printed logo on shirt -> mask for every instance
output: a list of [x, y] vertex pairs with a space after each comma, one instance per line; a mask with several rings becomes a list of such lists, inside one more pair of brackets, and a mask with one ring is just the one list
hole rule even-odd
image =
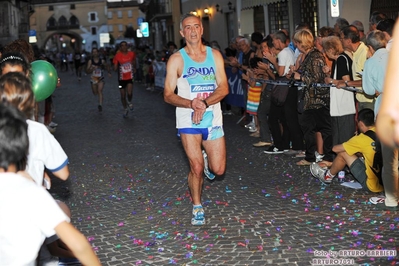
[[194, 78], [200, 75], [202, 76], [204, 80], [215, 80], [215, 71], [213, 67], [198, 67], [200, 68], [193, 67], [189, 67], [187, 70], [187, 74], [182, 76], [184, 77], [182, 78]]
[[196, 97], [197, 98], [204, 99], [208, 98], [211, 93], [215, 90], [215, 84], [193, 84], [189, 87], [191, 87], [191, 93], [197, 94]]

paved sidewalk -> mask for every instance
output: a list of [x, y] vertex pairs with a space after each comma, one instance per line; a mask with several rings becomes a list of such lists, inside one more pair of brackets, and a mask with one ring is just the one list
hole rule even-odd
[[[162, 93], [145, 91], [145, 85], [134, 84], [134, 111], [125, 119], [123, 115], [115, 73], [111, 79], [106, 77], [103, 111], [99, 113], [97, 109], [97, 99], [92, 95], [88, 76], [84, 76], [80, 82], [72, 74], [60, 72], [62, 86], [55, 91], [56, 116], [53, 120], [59, 124], [55, 135], [69, 156], [71, 176], [66, 182], [54, 180], [51, 192], [71, 206], [73, 224], [86, 235], [104, 265], [311, 265], [313, 260], [331, 258], [344, 259], [337, 252], [350, 249], [360, 251], [397, 250], [399, 237], [399, 215], [395, 212], [380, 211], [367, 201], [374, 194], [342, 187], [335, 180], [331, 186], [325, 186], [310, 175], [309, 168], [294, 165], [297, 159], [287, 155], [265, 155], [262, 148], [251, 147], [258, 139], [249, 136], [247, 129], [236, 124], [239, 116], [224, 116], [227, 147], [227, 170], [225, 176], [204, 183], [203, 200], [207, 224], [197, 228], [190, 224], [192, 206], [187, 188], [188, 163], [176, 133], [174, 108], [163, 101]], [[399, 257], [378, 257], [374, 254], [358, 253], [345, 257], [354, 261], [332, 261], [333, 265], [399, 265]]]

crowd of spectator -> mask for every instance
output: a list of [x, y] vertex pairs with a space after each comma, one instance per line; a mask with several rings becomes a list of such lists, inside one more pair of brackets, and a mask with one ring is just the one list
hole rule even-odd
[[[382, 194], [370, 199], [372, 203], [386, 202], [378, 206], [387, 209], [398, 209], [398, 151], [383, 144], [379, 153], [379, 142], [374, 133], [375, 129], [374, 123], [378, 115], [389, 53], [393, 40], [392, 34], [395, 21], [379, 11], [371, 14], [369, 31], [365, 31], [363, 24], [356, 20], [350, 23], [344, 18], [337, 18], [335, 27], [323, 27], [314, 32], [305, 24], [297, 25], [291, 37], [286, 30], [281, 30], [265, 36], [258, 32], [251, 33], [251, 39], [241, 36], [232, 39], [227, 48], [220, 52], [224, 55], [226, 67], [231, 67], [233, 72], [238, 72], [242, 80], [241, 85], [244, 93], [242, 114], [251, 137], [259, 138], [252, 146], [263, 147], [266, 154], [287, 154], [299, 159], [295, 165], [310, 167], [310, 172], [324, 184], [329, 184], [340, 171], [344, 171], [349, 179], [355, 179], [365, 190]], [[231, 107], [225, 104], [225, 114], [230, 114]]]

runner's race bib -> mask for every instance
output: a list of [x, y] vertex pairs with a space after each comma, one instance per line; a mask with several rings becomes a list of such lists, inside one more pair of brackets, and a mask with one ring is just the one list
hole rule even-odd
[[132, 72], [132, 68], [131, 63], [126, 63], [122, 65], [121, 66], [122, 73], [127, 73]]
[[101, 77], [102, 75], [102, 70], [100, 69], [95, 69], [92, 74], [92, 76], [97, 77]]

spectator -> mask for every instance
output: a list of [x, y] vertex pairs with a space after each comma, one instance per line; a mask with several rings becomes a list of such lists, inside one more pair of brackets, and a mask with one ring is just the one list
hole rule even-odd
[[364, 32], [364, 27], [362, 22], [358, 20], [354, 20], [356, 21], [353, 21], [351, 25], [355, 26], [359, 32], [359, 34], [360, 40], [364, 43], [365, 43], [366, 37], [365, 33]]
[[69, 219], [62, 211], [47, 191], [39, 187], [26, 175], [21, 175], [20, 171], [24, 169], [23, 162], [29, 147], [26, 119], [23, 114], [13, 107], [0, 104], [0, 111], [0, 176], [0, 210], [1, 214], [0, 219], [0, 238], [3, 242], [0, 246], [0, 256], [3, 265], [34, 265], [40, 246], [46, 237], [57, 234], [84, 265], [101, 265], [91, 246], [83, 235], [69, 223]]
[[[374, 169], [375, 141], [366, 133], [369, 131], [375, 132], [374, 117], [374, 112], [370, 109], [367, 108], [360, 111], [358, 117], [358, 127], [361, 133], [353, 137], [348, 141], [333, 147], [333, 150], [337, 155], [332, 164], [330, 169], [323, 169], [316, 163], [312, 163], [310, 170], [313, 176], [317, 178], [324, 184], [330, 184], [339, 171], [343, 170], [345, 166], [348, 166], [350, 171], [353, 176], [362, 186], [366, 191], [377, 192], [383, 191], [383, 187], [377, 176], [380, 169]], [[358, 156], [360, 153], [362, 157]]]
[[377, 26], [377, 30], [379, 30], [383, 32], [387, 41], [386, 49], [389, 51], [390, 51], [392, 46], [393, 40], [393, 36], [392, 38], [395, 22], [395, 20], [391, 19], [386, 19], [384, 20], [379, 22]]
[[369, 26], [369, 30], [370, 32], [376, 30], [377, 28], [377, 24], [381, 21], [386, 19], [388, 17], [385, 14], [378, 11], [374, 11], [371, 15], [370, 17]]
[[261, 45], [261, 43], [263, 39], [263, 35], [259, 32], [255, 32], [251, 34], [251, 44], [255, 51], [255, 56], [259, 58], [262, 58], [263, 56]]
[[[368, 49], [366, 45], [362, 42], [360, 40], [359, 32], [355, 26], [349, 26], [344, 28], [341, 32], [340, 36], [343, 47], [352, 52], [353, 54], [353, 60], [352, 69], [353, 81], [341, 81], [336, 84], [338, 88], [347, 87], [356, 87], [361, 89], [362, 83], [362, 73], [364, 68], [364, 64], [367, 59]], [[374, 98], [366, 96], [362, 93], [357, 93], [356, 98], [358, 102], [358, 111], [364, 108], [368, 108], [373, 110], [374, 106]]]
[[[244, 75], [249, 67], [249, 63], [250, 59], [254, 57], [255, 53], [251, 48], [249, 40], [245, 38], [241, 38], [239, 37], [237, 38], [238, 42], [238, 47], [242, 52], [242, 59], [241, 64], [239, 58], [235, 58], [231, 57], [230, 60], [230, 65], [237, 68], [241, 71]], [[241, 85], [243, 90], [243, 94], [244, 106], [246, 106], [247, 99], [248, 95], [248, 83], [245, 79], [241, 79]], [[254, 131], [255, 129], [255, 125], [254, 121], [249, 122], [246, 126], [249, 130]], [[246, 110], [244, 107], [244, 112], [243, 117], [246, 117]], [[240, 53], [239, 52], [238, 57], [240, 57]]]
[[[338, 89], [335, 87], [330, 87], [330, 112], [332, 125], [333, 145], [336, 145], [344, 142], [350, 139], [354, 135], [356, 130], [355, 119], [355, 115], [356, 111], [355, 106], [355, 98], [353, 92], [342, 89]], [[338, 37], [334, 36], [330, 36], [323, 39], [322, 45], [327, 56], [333, 61], [330, 76], [325, 79], [326, 83], [334, 85], [341, 81], [348, 81], [352, 80], [352, 60], [344, 51], [342, 44]]]
[[[255, 147], [263, 147], [272, 145], [272, 141], [268, 119], [270, 111], [271, 100], [270, 99], [271, 95], [272, 84], [268, 84], [264, 83], [263, 86], [257, 113], [259, 126], [259, 134], [260, 140], [252, 145]], [[273, 65], [270, 61], [263, 57], [262, 62], [257, 63], [259, 67], [258, 70], [260, 71], [264, 70], [265, 79], [269, 79], [273, 80], [276, 78], [277, 72]], [[264, 54], [270, 54], [274, 57], [275, 51], [273, 44], [273, 39], [270, 34], [262, 40], [261, 46]]]
[[324, 161], [320, 162], [323, 166], [330, 166], [333, 158], [332, 147], [332, 138], [331, 119], [329, 111], [330, 99], [330, 87], [315, 87], [311, 84], [318, 83], [324, 83], [326, 75], [322, 68], [326, 65], [324, 55], [314, 47], [314, 39], [312, 33], [308, 30], [301, 30], [295, 33], [294, 38], [298, 48], [304, 56], [304, 58], [298, 69], [293, 73], [292, 77], [296, 80], [304, 81], [303, 95], [304, 93], [304, 110], [301, 117], [300, 123], [304, 136], [306, 149], [305, 154], [305, 158], [298, 162], [297, 165], [305, 166], [310, 164], [315, 161], [316, 142], [315, 135], [316, 130], [320, 131], [322, 135], [323, 141]]
[[338, 18], [337, 17], [336, 22], [334, 26], [334, 32], [338, 34], [346, 27], [349, 26], [349, 22], [344, 18]]
[[[380, 107], [380, 103], [383, 96], [384, 98], [383, 89], [389, 54], [388, 50], [384, 47], [386, 46], [386, 41], [384, 33], [378, 30], [373, 31], [368, 33], [366, 41], [371, 55], [372, 55], [366, 62], [364, 67], [363, 90], [369, 95], [373, 96], [378, 95], [378, 96], [375, 102], [375, 112], [377, 117]], [[392, 148], [382, 143], [381, 147], [382, 151], [382, 161], [383, 166], [382, 171], [382, 180], [384, 187], [385, 195], [386, 199], [384, 204], [379, 204], [378, 206], [388, 210], [392, 209], [396, 210], [398, 206], [398, 148]]]

